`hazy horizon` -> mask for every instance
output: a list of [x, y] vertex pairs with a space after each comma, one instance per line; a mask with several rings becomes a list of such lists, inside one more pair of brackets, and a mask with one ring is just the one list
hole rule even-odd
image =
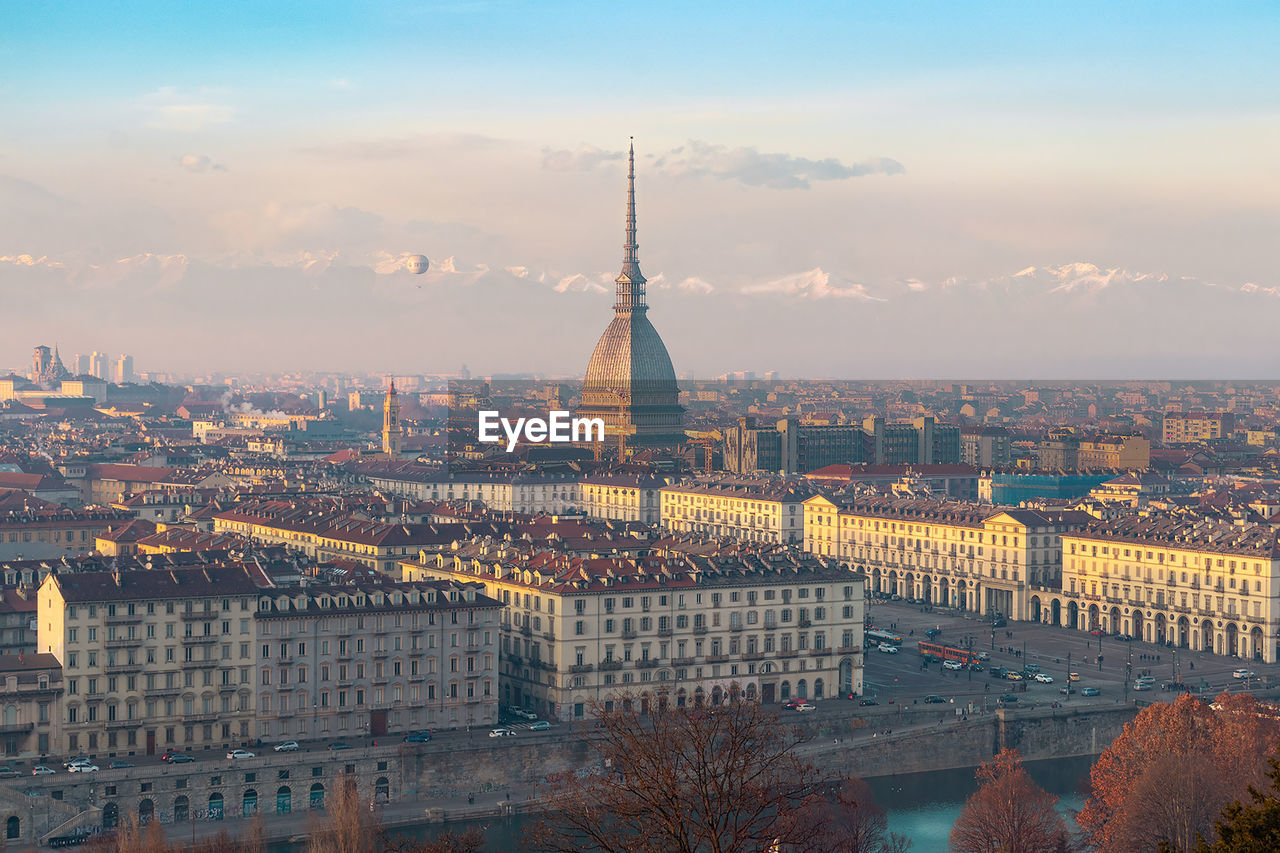
[[[649, 279], [650, 314], [680, 374], [710, 377], [737, 370], [847, 379], [987, 375], [1063, 381], [1071, 375], [1262, 379], [1280, 374], [1273, 329], [1280, 303], [1273, 245], [1280, 226], [1280, 62], [1273, 49], [1280, 23], [1265, 5], [1205, 9], [1079, 4], [1063, 10], [1008, 3], [857, 9], [842, 5], [585, 7], [556, 3], [332, 3], [173, 8], [162, 3], [7, 8], [9, 40], [0, 51], [0, 103], [9, 119], [0, 147], [0, 285], [9, 318], [0, 364], [22, 368], [35, 344], [59, 345], [64, 359], [94, 350], [134, 354], [137, 369], [186, 373], [317, 370], [405, 373], [438, 372], [580, 374], [609, 318], [621, 256], [626, 142], [636, 137], [640, 263]], [[401, 259], [419, 251], [433, 263], [426, 276], [405, 273]]]

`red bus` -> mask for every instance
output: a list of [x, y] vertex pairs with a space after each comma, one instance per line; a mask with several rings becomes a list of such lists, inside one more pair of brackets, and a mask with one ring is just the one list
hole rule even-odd
[[958, 661], [967, 666], [978, 662], [979, 658], [976, 653], [966, 650], [931, 642], [921, 641], [918, 644], [921, 655], [932, 655], [942, 660], [953, 660]]

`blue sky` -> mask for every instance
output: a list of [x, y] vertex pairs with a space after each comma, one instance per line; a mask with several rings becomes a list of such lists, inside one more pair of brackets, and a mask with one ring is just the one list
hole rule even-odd
[[[725, 341], [670, 343], [679, 367], [702, 376], [740, 367], [861, 376], [881, 339], [868, 335], [864, 351], [834, 354], [806, 345], [805, 329], [833, 315], [855, 325], [890, 303], [905, 313], [875, 320], [950, 325], [956, 308], [901, 303], [961, 283], [993, 304], [975, 307], [974, 321], [1064, 316], [1035, 301], [1085, 293], [1141, 324], [1143, 306], [1125, 290], [1133, 281], [1195, 281], [1210, 297], [1247, 292], [1255, 303], [1210, 300], [1204, 311], [1224, 329], [1278, 308], [1271, 241], [1279, 224], [1280, 14], [1274, 4], [936, 3], [884, 4], [456, 2], [450, 3], [10, 3], [0, 6], [0, 211], [0, 290], [53, 282], [102, 305], [125, 294], [151, 294], [131, 316], [173, 322], [169, 298], [186, 305], [210, 277], [254, 289], [282, 275], [293, 286], [369, 294], [367, 275], [384, 284], [402, 253], [421, 250], [436, 260], [421, 299], [467, 317], [468, 287], [513, 291], [544, 321], [606, 316], [620, 224], [621, 149], [634, 134], [640, 154], [642, 263], [669, 286], [669, 322], [694, 327], [726, 312], [776, 329], [777, 351]], [[295, 347], [251, 354], [287, 366], [450, 369], [473, 337], [446, 338], [431, 346]], [[1276, 374], [1280, 359], [1230, 336], [1170, 359], [1170, 374], [1191, 375], [1197, 367]], [[1030, 368], [995, 344], [928, 327], [926, 337], [973, 352], [964, 369], [996, 376]], [[69, 331], [85, 350], [130, 347], [136, 330], [103, 328], [91, 310]], [[187, 346], [176, 356], [160, 341], [139, 362], [188, 367], [237, 356]], [[539, 369], [572, 374], [590, 351], [590, 334], [542, 354]], [[469, 362], [482, 371], [528, 361], [508, 334]], [[1102, 361], [1119, 375], [1140, 368], [1131, 343]], [[0, 364], [21, 364], [31, 342], [16, 340], [0, 349]], [[1032, 367], [1051, 373], [1076, 369], [1062, 354], [1048, 353]], [[877, 376], [924, 371], [928, 362], [876, 365]], [[1031, 267], [1048, 271], [1039, 291], [1014, 274]], [[50, 336], [64, 320], [51, 310], [32, 330]], [[1105, 272], [1065, 286], [1079, 263]], [[341, 328], [342, 313], [316, 316], [328, 328]]]

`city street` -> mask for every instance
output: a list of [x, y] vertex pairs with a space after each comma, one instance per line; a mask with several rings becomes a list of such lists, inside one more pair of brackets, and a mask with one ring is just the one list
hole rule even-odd
[[[922, 702], [925, 695], [934, 694], [957, 700], [1016, 692], [1020, 702], [1047, 703], [1058, 701], [1073, 706], [1124, 701], [1126, 680], [1129, 684], [1128, 700], [1171, 701], [1178, 693], [1161, 690], [1165, 683], [1177, 680], [1206, 694], [1249, 689], [1259, 693], [1280, 684], [1280, 665], [1234, 659], [1182, 649], [1172, 649], [1138, 641], [1126, 642], [1060, 627], [1017, 622], [993, 630], [989, 622], [971, 614], [961, 615], [939, 609], [924, 613], [921, 606], [900, 602], [874, 601], [868, 608], [867, 625], [899, 634], [904, 641], [896, 656], [868, 648], [863, 693], [883, 704]], [[983, 672], [949, 671], [936, 662], [923, 669], [917, 643], [929, 640], [924, 633], [932, 627], [942, 631], [933, 642], [988, 653]], [[1011, 682], [990, 677], [992, 666], [1020, 670], [1030, 662], [1055, 679], [1053, 683]], [[1156, 679], [1153, 689], [1135, 693], [1132, 681], [1145, 673]], [[1080, 673], [1077, 692], [1069, 696], [1060, 693], [1070, 671]], [[1233, 678], [1231, 671], [1244, 666], [1258, 675], [1247, 681]], [[1101, 690], [1098, 697], [1083, 697], [1079, 691], [1089, 686]]]

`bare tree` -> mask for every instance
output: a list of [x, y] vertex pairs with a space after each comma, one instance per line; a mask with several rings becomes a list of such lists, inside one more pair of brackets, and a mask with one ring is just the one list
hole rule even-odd
[[465, 832], [446, 831], [432, 839], [416, 841], [395, 838], [384, 835], [382, 853], [480, 853], [484, 846], [484, 837], [481, 831], [474, 828]]
[[764, 711], [756, 703], [742, 701], [714, 707], [664, 708], [648, 716], [637, 715], [634, 703], [622, 702], [617, 710], [592, 709], [602, 726], [593, 746], [601, 762], [598, 771], [584, 776], [573, 774], [546, 787], [548, 816], [534, 832], [534, 847], [546, 851], [616, 853], [757, 853], [763, 850], [794, 851], [820, 850], [821, 793], [830, 787], [813, 766], [800, 759], [794, 750], [801, 738], [792, 727], [780, 725], [776, 714]]
[[381, 829], [375, 815], [360, 795], [356, 779], [348, 774], [338, 777], [326, 802], [329, 818], [313, 831], [308, 846], [308, 853], [379, 853], [379, 840]]
[[911, 849], [910, 839], [889, 832], [886, 812], [876, 802], [870, 787], [861, 779], [851, 777], [835, 788], [826, 799], [813, 805], [820, 826], [819, 849], [849, 853], [899, 853]]
[[1069, 838], [1064, 819], [1055, 809], [1057, 799], [1031, 780], [1016, 750], [1004, 749], [976, 772], [980, 787], [967, 801], [950, 834], [950, 847], [958, 853], [1059, 853], [1067, 848]]

